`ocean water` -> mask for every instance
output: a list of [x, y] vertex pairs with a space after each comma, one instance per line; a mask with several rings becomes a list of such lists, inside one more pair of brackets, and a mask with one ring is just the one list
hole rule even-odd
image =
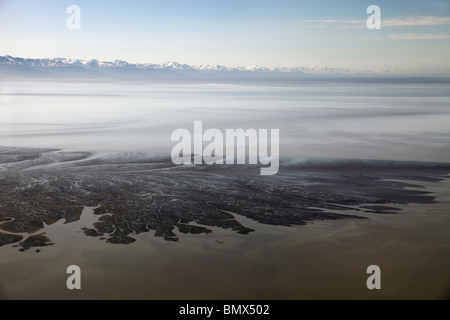
[[[180, 242], [166, 241], [149, 231], [132, 236], [138, 241], [131, 244], [113, 244], [85, 235], [82, 230], [98, 220], [90, 207], [85, 207], [78, 221], [67, 223], [61, 219], [43, 230], [55, 245], [21, 252], [12, 244], [0, 248], [0, 272], [5, 275], [0, 281], [0, 299], [297, 299], [449, 299], [450, 241], [449, 195], [450, 179], [439, 182], [419, 182], [418, 189], [426, 188], [437, 199], [436, 203], [399, 205], [402, 213], [372, 215], [365, 220], [314, 221], [303, 226], [291, 227], [263, 224], [241, 215], [235, 216], [239, 223], [256, 230], [247, 236], [215, 226], [210, 234], [190, 235], [180, 234]], [[70, 151], [94, 151], [114, 157], [121, 157], [123, 152], [147, 158], [138, 152], [169, 154], [174, 144], [169, 140], [173, 129], [184, 128], [193, 131], [194, 120], [202, 120], [204, 128], [280, 129], [280, 156], [302, 158], [339, 158], [450, 162], [450, 85], [443, 83], [388, 83], [346, 82], [248, 83], [182, 83], [50, 81], [4, 81], [0, 83], [0, 146], [54, 148]], [[377, 263], [382, 269], [382, 290], [368, 291], [366, 267]], [[82, 290], [68, 291], [66, 267], [74, 264], [80, 266], [82, 274]], [[54, 162], [63, 167], [67, 154], [58, 156]], [[290, 158], [283, 164], [295, 166], [304, 161]]]
[[307, 157], [400, 160], [450, 162], [450, 85], [446, 83], [395, 82], [383, 83], [324, 81], [304, 81], [280, 84], [275, 82], [249, 83], [184, 83], [51, 81], [1, 80], [0, 85], [0, 146], [55, 148], [73, 151], [134, 151], [169, 154], [175, 143], [170, 141], [171, 133], [178, 128], [185, 128], [192, 132], [194, 120], [203, 120], [203, 128], [234, 129], [280, 129], [280, 157]]

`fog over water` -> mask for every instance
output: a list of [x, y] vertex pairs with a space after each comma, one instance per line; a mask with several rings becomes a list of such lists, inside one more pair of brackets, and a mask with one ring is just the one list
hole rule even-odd
[[280, 129], [280, 156], [400, 160], [450, 162], [450, 92], [448, 83], [405, 83], [392, 81], [385, 83], [323, 81], [317, 82], [303, 81], [280, 84], [276, 82], [246, 83], [178, 83], [75, 81], [50, 81], [2, 80], [0, 84], [0, 145], [27, 147], [56, 148], [73, 151], [135, 151], [169, 154], [175, 143], [170, 140], [171, 133], [178, 128], [185, 128], [192, 132], [194, 120], [203, 120], [203, 131], [209, 128], [228, 129]]

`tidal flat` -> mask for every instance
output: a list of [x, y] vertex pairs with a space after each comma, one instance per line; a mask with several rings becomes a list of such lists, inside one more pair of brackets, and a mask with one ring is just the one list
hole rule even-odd
[[[174, 166], [169, 158], [142, 153], [100, 152], [66, 152], [62, 150], [2, 147], [0, 151], [0, 249], [2, 274], [10, 275], [0, 283], [0, 297], [5, 298], [98, 298], [102, 299], [129, 298], [157, 299], [254, 298], [289, 299], [310, 298], [444, 298], [448, 294], [450, 254], [448, 230], [450, 224], [448, 190], [450, 165], [442, 163], [315, 159], [286, 159], [281, 162], [280, 172], [274, 176], [260, 176], [258, 166], [227, 165], [201, 166], [188, 165]], [[373, 293], [365, 287], [365, 267], [377, 263], [385, 272], [383, 291]], [[84, 288], [78, 292], [67, 291], [65, 268], [73, 263], [82, 269]], [[430, 290], [419, 290], [416, 284], [428, 278], [429, 283], [420, 285]]]
[[[0, 80], [0, 299], [448, 299], [450, 295], [450, 204], [449, 91], [448, 79], [433, 82], [426, 79], [334, 79], [326, 77], [290, 82], [225, 83], [56, 80]], [[231, 129], [280, 129], [280, 169], [275, 176], [261, 176], [259, 166], [231, 165], [173, 165], [169, 155], [175, 143], [171, 143], [171, 133], [180, 127], [192, 131], [197, 120], [203, 121], [204, 128]], [[81, 268], [81, 290], [67, 290], [67, 270], [71, 264]], [[367, 290], [367, 270], [371, 264], [381, 268], [381, 290]]]

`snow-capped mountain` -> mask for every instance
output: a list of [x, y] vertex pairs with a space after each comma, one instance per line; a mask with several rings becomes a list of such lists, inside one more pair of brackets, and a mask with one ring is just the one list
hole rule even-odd
[[129, 63], [123, 60], [107, 61], [100, 61], [96, 59], [88, 60], [78, 60], [63, 58], [32, 59], [26, 58], [14, 57], [7, 55], [5, 56], [0, 56], [0, 65], [5, 65], [9, 66], [35, 68], [80, 68], [93, 71], [99, 71], [107, 69], [124, 69], [131, 70], [135, 69], [144, 70], [175, 71], [190, 71], [213, 72], [245, 72], [268, 73], [303, 73], [326, 74], [341, 74], [370, 73], [385, 73], [387, 70], [355, 70], [342, 68], [326, 67], [305, 67], [291, 68], [287, 67], [271, 68], [259, 66], [239, 67], [228, 67], [220, 65], [211, 66], [207, 65], [194, 66], [175, 62], [168, 62], [161, 64], [144, 63], [140, 64]]

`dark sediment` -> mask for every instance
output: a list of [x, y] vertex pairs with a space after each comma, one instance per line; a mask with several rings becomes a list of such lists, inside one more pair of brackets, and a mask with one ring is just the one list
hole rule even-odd
[[0, 233], [0, 247], [6, 245], [14, 243], [19, 241], [23, 239], [23, 236], [19, 235], [15, 235]]
[[23, 241], [18, 244], [22, 247], [18, 250], [20, 251], [24, 251], [29, 249], [33, 247], [42, 247], [46, 246], [51, 245], [53, 244], [50, 239], [45, 236], [43, 235], [45, 234], [40, 234], [38, 235], [34, 235], [30, 236], [25, 240]]
[[[68, 223], [79, 220], [83, 206], [97, 207], [94, 212], [100, 220], [84, 230], [84, 234], [115, 243], [127, 244], [134, 242], [133, 234], [149, 232], [168, 241], [179, 241], [178, 234], [207, 234], [213, 232], [211, 227], [220, 227], [241, 234], [249, 234], [255, 230], [243, 225], [236, 219], [236, 214], [264, 224], [289, 226], [302, 225], [315, 220], [364, 219], [373, 213], [390, 214], [400, 212], [396, 204], [419, 203], [431, 203], [435, 198], [418, 184], [405, 181], [438, 181], [450, 172], [450, 164], [363, 162], [312, 163], [293, 166], [282, 166], [276, 176], [259, 176], [259, 168], [252, 166], [196, 166], [174, 167], [169, 159], [152, 159], [141, 154], [94, 157], [88, 153], [64, 153], [51, 150], [0, 148], [0, 191], [0, 229], [12, 233], [33, 233], [61, 219]], [[51, 240], [44, 237], [31, 235], [20, 243], [23, 250], [50, 244]], [[0, 233], [0, 246], [21, 241], [23, 236]]]

